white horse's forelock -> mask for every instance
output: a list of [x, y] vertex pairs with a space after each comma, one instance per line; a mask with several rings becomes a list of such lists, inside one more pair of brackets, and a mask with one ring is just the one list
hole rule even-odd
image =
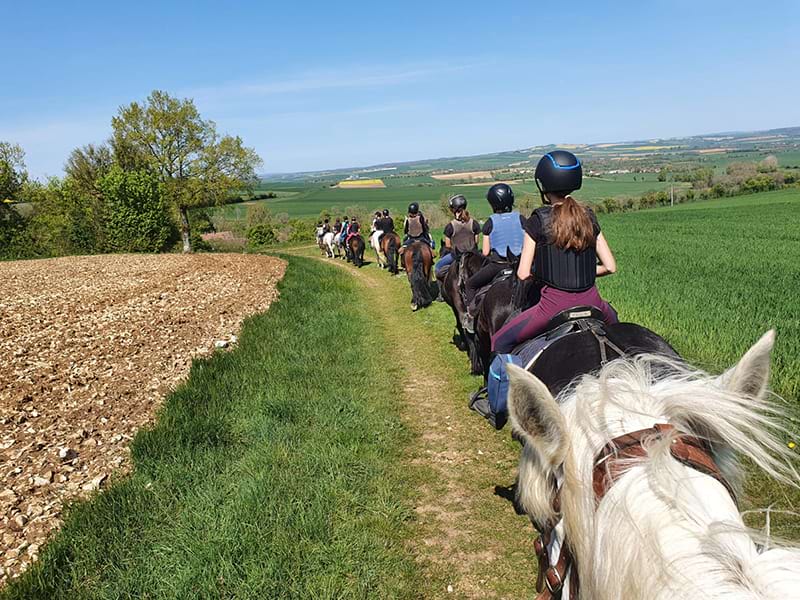
[[[562, 479], [561, 502], [566, 534], [579, 566], [582, 596], [596, 599], [697, 597], [708, 598], [783, 598], [800, 595], [800, 550], [780, 548], [760, 552], [754, 541], [759, 536], [745, 527], [735, 503], [722, 483], [675, 460], [669, 452], [672, 437], [645, 439], [648, 457], [636, 460], [597, 506], [591, 481], [594, 458], [602, 447], [615, 437], [659, 423], [672, 423], [679, 433], [695, 436], [709, 442], [713, 457], [725, 479], [738, 491], [744, 474], [737, 457], [745, 456], [769, 476], [785, 484], [799, 486], [795, 456], [781, 439], [787, 435], [781, 409], [764, 397], [744, 396], [726, 387], [724, 377], [714, 377], [666, 357], [645, 355], [634, 359], [611, 361], [597, 375], [585, 375], [556, 398], [568, 425], [568, 456], [558, 477]], [[554, 518], [549, 503], [549, 474], [543, 471], [532, 450], [524, 451], [520, 461], [519, 500], [537, 522], [545, 522]]]

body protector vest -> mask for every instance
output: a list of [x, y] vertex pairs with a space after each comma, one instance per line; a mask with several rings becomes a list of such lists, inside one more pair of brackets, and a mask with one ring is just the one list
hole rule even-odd
[[384, 217], [380, 222], [380, 229], [385, 233], [383, 234], [394, 232], [394, 220], [390, 217]]
[[595, 246], [591, 245], [582, 251], [566, 250], [558, 247], [551, 242], [552, 230], [552, 206], [539, 207], [533, 212], [540, 217], [547, 242], [536, 244], [534, 263], [534, 274], [538, 279], [551, 286], [562, 290], [575, 292], [584, 291], [592, 287], [595, 283], [597, 259]]
[[490, 216], [492, 223], [492, 229], [489, 236], [491, 247], [500, 256], [506, 258], [509, 251], [517, 257], [521, 254], [525, 234], [520, 221], [520, 214], [516, 211], [508, 213], [496, 213]]
[[465, 253], [476, 249], [477, 245], [475, 241], [475, 235], [473, 231], [473, 219], [471, 218], [466, 222], [462, 222], [456, 219], [450, 222], [453, 228], [453, 234], [451, 238], [451, 247], [458, 253]]
[[408, 224], [408, 236], [412, 238], [417, 238], [423, 235], [424, 232], [422, 224], [420, 215], [415, 215], [407, 218]]

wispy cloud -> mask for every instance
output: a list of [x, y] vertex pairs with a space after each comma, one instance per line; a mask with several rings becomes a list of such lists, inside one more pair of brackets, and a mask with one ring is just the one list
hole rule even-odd
[[295, 77], [286, 77], [269, 81], [230, 82], [220, 85], [186, 90], [182, 93], [204, 102], [229, 101], [236, 99], [259, 98], [284, 94], [293, 94], [326, 90], [382, 87], [400, 85], [439, 77], [449, 74], [466, 71], [479, 65], [472, 63], [452, 64], [438, 63], [422, 65], [408, 65], [392, 66], [380, 65], [332, 68], [307, 72]]

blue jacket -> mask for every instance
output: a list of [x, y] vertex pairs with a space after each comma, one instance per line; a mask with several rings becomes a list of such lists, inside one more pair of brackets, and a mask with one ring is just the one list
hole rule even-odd
[[520, 214], [516, 211], [506, 213], [496, 213], [490, 216], [492, 223], [492, 229], [489, 236], [492, 249], [498, 253], [501, 257], [507, 257], [508, 251], [517, 256], [521, 254], [524, 238], [524, 233], [520, 219]]

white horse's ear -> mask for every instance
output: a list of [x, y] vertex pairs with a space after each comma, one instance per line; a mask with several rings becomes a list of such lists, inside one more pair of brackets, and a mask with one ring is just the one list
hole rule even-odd
[[766, 393], [770, 370], [770, 356], [775, 340], [775, 330], [770, 330], [761, 337], [759, 341], [748, 350], [737, 364], [722, 375], [720, 380], [724, 388], [735, 393], [760, 399]]
[[546, 467], [553, 471], [565, 461], [567, 447], [566, 422], [549, 390], [542, 381], [522, 368], [509, 364], [507, 368], [510, 382], [508, 404], [511, 423], [514, 429], [522, 434], [526, 442], [536, 450]]

